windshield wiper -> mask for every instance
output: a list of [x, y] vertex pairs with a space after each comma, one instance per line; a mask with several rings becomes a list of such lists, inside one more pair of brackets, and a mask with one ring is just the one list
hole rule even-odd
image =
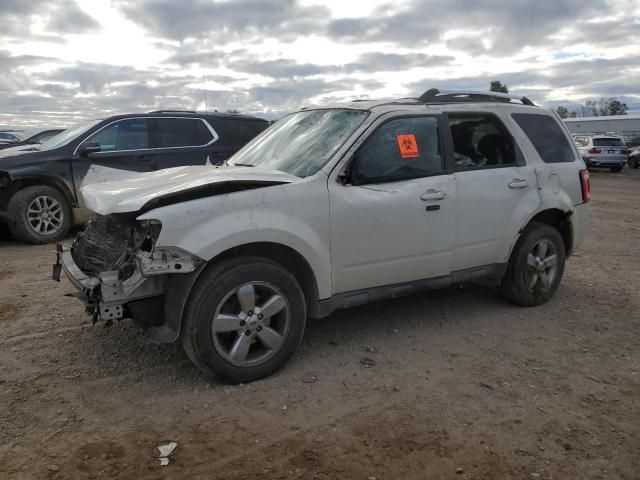
[[256, 166], [251, 164], [237, 163], [232, 164], [235, 166], [255, 167]]

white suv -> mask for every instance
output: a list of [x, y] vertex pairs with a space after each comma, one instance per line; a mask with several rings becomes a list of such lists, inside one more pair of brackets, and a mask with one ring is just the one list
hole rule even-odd
[[494, 280], [508, 300], [527, 307], [549, 301], [560, 283], [566, 258], [583, 241], [589, 222], [589, 176], [565, 126], [552, 112], [535, 106], [527, 99], [492, 93], [439, 92], [433, 88], [419, 98], [382, 101], [361, 101], [322, 108], [304, 109], [281, 119], [233, 156], [226, 166], [189, 166], [148, 173], [133, 173], [94, 167], [81, 190], [86, 203], [96, 214], [71, 247], [60, 246], [53, 278], [59, 278], [61, 268], [78, 289], [94, 319], [112, 320], [130, 316], [147, 326], [155, 342], [181, 341], [192, 361], [204, 371], [232, 382], [246, 382], [266, 376], [281, 368], [300, 344], [308, 317], [325, 317], [335, 310], [463, 282]]
[[626, 147], [622, 138], [609, 135], [573, 135], [574, 141], [583, 160], [588, 168], [608, 168], [613, 172], [617, 173], [621, 171], [628, 159], [629, 150]]

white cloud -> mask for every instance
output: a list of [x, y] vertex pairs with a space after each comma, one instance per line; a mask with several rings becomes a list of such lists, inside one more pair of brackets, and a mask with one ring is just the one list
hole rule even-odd
[[203, 104], [203, 84], [208, 91], [208, 106], [224, 109], [229, 105], [252, 113], [289, 111], [307, 103], [349, 98], [419, 94], [427, 87], [485, 89], [491, 79], [499, 79], [541, 103], [580, 102], [589, 97], [619, 96], [640, 110], [640, 35], [640, 2], [629, 0], [558, 0], [553, 2], [486, 0], [419, 0], [351, 2], [332, 0], [180, 0], [63, 0], [59, 2], [6, 0], [0, 5], [0, 63], [6, 75], [0, 81], [1, 122], [67, 125], [83, 117], [154, 108], [194, 108]]

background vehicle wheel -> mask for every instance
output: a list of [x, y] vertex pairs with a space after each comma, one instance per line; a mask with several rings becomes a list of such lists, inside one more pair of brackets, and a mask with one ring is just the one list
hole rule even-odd
[[610, 168], [611, 172], [618, 173], [622, 171], [623, 167], [621, 166], [617, 167], [612, 167]]
[[639, 163], [638, 159], [634, 158], [629, 158], [627, 162], [629, 168], [639, 169]]
[[306, 306], [303, 292], [293, 275], [276, 262], [256, 257], [240, 257], [224, 261], [205, 270], [194, 287], [186, 307], [182, 335], [183, 346], [190, 359], [205, 373], [212, 374], [232, 383], [249, 382], [268, 376], [280, 369], [294, 353], [302, 339], [306, 322]]
[[48, 186], [31, 186], [18, 191], [11, 198], [8, 203], [9, 227], [14, 237], [23, 242], [34, 244], [42, 244], [55, 242], [64, 238], [70, 229], [72, 221], [72, 213], [70, 205], [64, 195], [56, 189]]
[[563, 240], [559, 232], [554, 228], [546, 224], [534, 222], [523, 233], [517, 242], [511, 255], [506, 273], [502, 280], [501, 289], [505, 297], [513, 303], [524, 306], [533, 306], [547, 302], [554, 294], [561, 280], [563, 274], [565, 261], [565, 249]]

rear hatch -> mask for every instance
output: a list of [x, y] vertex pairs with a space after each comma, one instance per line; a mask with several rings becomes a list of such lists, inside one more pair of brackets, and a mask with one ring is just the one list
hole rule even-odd
[[621, 138], [609, 137], [593, 137], [593, 147], [589, 151], [589, 157], [599, 160], [626, 160], [627, 149]]

